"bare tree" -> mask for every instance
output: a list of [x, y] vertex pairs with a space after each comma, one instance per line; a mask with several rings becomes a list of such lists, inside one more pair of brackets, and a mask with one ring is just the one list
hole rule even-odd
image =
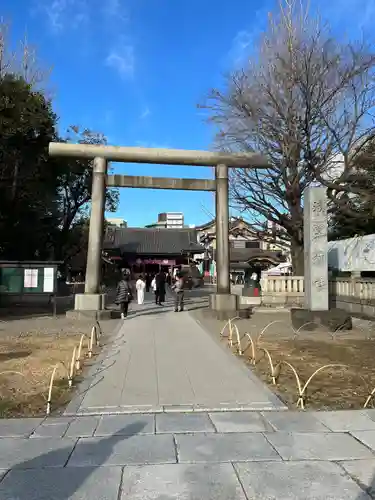
[[0, 78], [7, 74], [12, 74], [23, 78], [30, 86], [39, 88], [47, 82], [52, 70], [43, 68], [38, 60], [36, 50], [29, 42], [26, 33], [23, 39], [18, 41], [18, 45], [13, 51], [10, 41], [10, 23], [6, 22], [3, 18], [0, 18]]
[[[236, 71], [227, 77], [225, 91], [213, 89], [204, 107], [209, 110], [210, 120], [218, 129], [216, 140], [218, 148], [230, 151], [259, 151], [268, 157], [270, 165], [266, 170], [236, 169], [231, 170], [230, 185], [233, 206], [245, 214], [255, 231], [270, 241], [276, 238], [290, 246], [294, 273], [303, 275], [303, 190], [311, 183], [317, 181], [326, 185], [329, 198], [339, 205], [343, 193], [353, 192], [359, 195], [363, 193], [361, 186], [350, 186], [348, 182], [352, 174], [354, 159], [374, 133], [373, 112], [375, 99], [374, 86], [375, 55], [365, 43], [341, 43], [330, 36], [329, 27], [318, 18], [310, 16], [306, 7], [296, 0], [280, 0], [279, 11], [269, 18], [268, 29], [260, 41], [257, 53], [248, 62], [245, 68]], [[266, 231], [268, 220], [274, 224], [275, 232]]]

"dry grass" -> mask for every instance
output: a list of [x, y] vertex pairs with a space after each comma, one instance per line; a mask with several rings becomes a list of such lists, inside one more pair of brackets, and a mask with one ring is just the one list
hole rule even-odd
[[47, 398], [50, 379], [54, 364], [59, 364], [56, 374], [52, 398], [52, 409], [56, 409], [67, 403], [71, 397], [72, 393], [68, 387], [67, 376], [67, 371], [72, 355], [73, 348], [78, 345], [81, 335], [38, 334], [34, 334], [18, 337], [14, 336], [0, 337], [0, 417], [45, 415]]
[[[325, 340], [317, 339], [287, 339], [283, 340], [269, 339], [260, 342], [260, 346], [269, 350], [274, 365], [283, 360], [291, 364], [296, 370], [303, 385], [318, 368], [328, 364], [342, 364], [346, 367], [326, 368], [316, 375], [308, 386], [306, 393], [306, 408], [325, 409], [357, 409], [362, 408], [369, 393], [375, 386], [375, 341], [362, 339], [332, 339], [327, 335]], [[289, 367], [283, 364], [276, 386], [272, 384], [268, 359], [264, 356], [262, 352], [258, 351], [259, 359], [253, 369], [258, 376], [269, 385], [270, 389], [277, 393], [290, 408], [295, 408], [298, 397], [297, 385], [295, 376]], [[248, 360], [250, 353], [250, 347], [245, 353], [244, 358]]]

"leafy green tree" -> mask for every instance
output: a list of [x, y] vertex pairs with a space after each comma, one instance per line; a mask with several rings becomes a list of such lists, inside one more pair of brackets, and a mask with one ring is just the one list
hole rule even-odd
[[[59, 260], [67, 261], [81, 250], [82, 246], [82, 238], [87, 242], [87, 236], [89, 215], [92, 183], [93, 161], [86, 159], [75, 159], [65, 158], [59, 161], [63, 164], [59, 178], [59, 190], [60, 244], [56, 246], [55, 257]], [[67, 135], [63, 140], [66, 142], [74, 142], [82, 144], [99, 144], [103, 145], [107, 144], [107, 140], [103, 134], [94, 132], [88, 129], [81, 130], [78, 126], [72, 126], [67, 130]], [[116, 188], [111, 188], [106, 190], [106, 211], [113, 212], [117, 209], [119, 198], [119, 190]], [[77, 247], [77, 236], [79, 243]]]
[[354, 151], [352, 161], [354, 166], [347, 180], [348, 192], [337, 193], [336, 202], [333, 206], [332, 216], [329, 222], [329, 235], [330, 239], [338, 239], [347, 238], [369, 234], [375, 234], [375, 137], [369, 136], [361, 144], [359, 149]]
[[51, 254], [58, 206], [59, 174], [56, 170], [60, 166], [48, 157], [48, 143], [56, 138], [56, 115], [52, 112], [51, 104], [41, 93], [36, 91], [21, 77], [9, 73], [0, 78], [0, 226], [1, 236], [0, 251], [3, 258], [15, 260], [37, 258], [48, 258]]

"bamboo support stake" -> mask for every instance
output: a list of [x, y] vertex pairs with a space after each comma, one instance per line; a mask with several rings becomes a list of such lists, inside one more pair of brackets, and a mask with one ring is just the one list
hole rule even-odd
[[270, 352], [266, 349], [261, 347], [260, 350], [262, 350], [266, 355], [268, 359], [270, 367], [271, 375], [271, 377], [273, 385], [276, 385], [277, 376], [278, 374], [274, 365], [273, 362]]
[[243, 354], [242, 352], [240, 336], [239, 331], [237, 325], [234, 324], [233, 326], [235, 329], [236, 336], [237, 348], [237, 354], [241, 356]]
[[56, 364], [53, 369], [50, 381], [47, 403], [46, 414], [49, 415], [51, 411], [51, 406], [52, 392], [54, 379], [58, 366], [58, 364]]
[[258, 344], [261, 338], [268, 328], [274, 324], [278, 323], [287, 324], [283, 321], [279, 320], [275, 320], [266, 325], [263, 329], [258, 336], [256, 340], [257, 345]]
[[94, 332], [95, 344], [97, 348], [100, 345], [99, 340], [98, 330], [97, 330], [96, 326], [93, 326]]
[[76, 356], [76, 347], [74, 347], [72, 355], [72, 357], [69, 370], [69, 377], [68, 379], [69, 387], [72, 387], [73, 381], [74, 372]]
[[76, 362], [75, 367], [76, 365], [76, 370], [79, 371], [81, 367], [81, 357], [82, 351], [83, 341], [85, 337], [85, 334], [82, 334], [79, 344], [77, 352]]
[[[246, 332], [245, 336], [249, 339], [251, 347], [251, 364], [255, 365], [256, 363], [256, 349], [255, 344], [250, 334]], [[247, 350], [248, 347], [246, 347], [243, 353]]]
[[303, 328], [308, 325], [311, 324], [313, 324], [318, 325], [316, 324], [318, 323], [310, 321], [312, 322], [308, 322], [302, 325], [296, 330], [293, 329], [294, 334], [293, 339], [294, 340], [295, 340], [299, 333], [302, 329]]
[[96, 331], [96, 327], [94, 326], [93, 326], [91, 331], [90, 340], [88, 355], [90, 359], [91, 358], [93, 353], [93, 349], [94, 339]]

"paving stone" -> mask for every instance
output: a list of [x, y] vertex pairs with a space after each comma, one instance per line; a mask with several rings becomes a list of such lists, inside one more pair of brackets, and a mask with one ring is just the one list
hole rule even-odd
[[47, 426], [45, 425], [59, 425], [62, 423], [67, 423], [68, 425], [76, 418], [72, 416], [68, 417], [64, 416], [52, 417], [49, 416], [43, 420], [43, 421], [41, 425]]
[[137, 430], [136, 434], [155, 434], [155, 415], [148, 415], [138, 414], [136, 415], [105, 415], [101, 418], [98, 426], [95, 432], [95, 436], [126, 436], [134, 434], [134, 429]]
[[0, 469], [18, 468], [61, 467], [66, 463], [75, 445], [76, 440], [72, 439], [46, 438], [24, 439], [4, 438], [0, 440]]
[[281, 500], [364, 500], [369, 498], [354, 481], [347, 476], [338, 465], [330, 462], [323, 462], [305, 461], [307, 462], [235, 463], [234, 465], [246, 494], [249, 499], [266, 500], [274, 499]]
[[63, 421], [61, 422], [47, 425], [43, 424], [36, 428], [36, 429], [30, 437], [33, 438], [50, 437], [61, 438], [65, 433], [69, 426], [69, 422]]
[[167, 414], [162, 414], [156, 415], [156, 433], [177, 433], [216, 432], [207, 414], [182, 413], [178, 414], [171, 413]]
[[351, 477], [355, 479], [357, 483], [373, 497], [375, 498], [375, 459], [370, 459], [368, 460], [356, 460], [340, 462], [339, 463], [347, 472]]
[[199, 434], [191, 435], [176, 435], [177, 449], [179, 462], [207, 462], [251, 461], [256, 460], [280, 460], [279, 456], [266, 440], [263, 435], [256, 433], [235, 433], [231, 434], [213, 434], [203, 435]]
[[6, 477], [0, 484], [0, 498], [10, 500], [117, 500], [121, 478], [121, 468], [90, 468], [80, 467], [78, 468], [64, 468], [29, 470], [13, 470], [8, 473]]
[[172, 435], [147, 435], [141, 436], [135, 435], [130, 437], [120, 436], [113, 436], [106, 438], [81, 438], [78, 442], [67, 465], [74, 466], [126, 465], [131, 464], [138, 465], [164, 463], [176, 463], [176, 454], [173, 437]]
[[26, 437], [30, 436], [33, 431], [43, 422], [44, 418], [22, 418], [18, 419], [0, 419], [0, 438], [7, 437]]
[[125, 436], [134, 434], [134, 428], [137, 427], [137, 434], [151, 434], [155, 433], [155, 419], [154, 415], [139, 414], [135, 415], [106, 415], [102, 417], [95, 432], [95, 436], [100, 436], [121, 435]]
[[220, 413], [210, 413], [209, 415], [214, 425], [218, 432], [255, 432], [272, 431], [273, 429], [271, 426], [261, 414], [257, 412], [222, 412]]
[[72, 421], [68, 428], [66, 432], [65, 437], [92, 437], [100, 421], [100, 416], [81, 416], [83, 417], [78, 417]]
[[247, 500], [231, 464], [171, 464], [139, 467], [124, 467], [121, 500], [153, 500], [157, 499], [200, 500]]
[[151, 414], [158, 413], [162, 413], [163, 411], [163, 406], [155, 405], [132, 406], [125, 406], [121, 405], [119, 408], [122, 413], [153, 413]]
[[327, 432], [328, 428], [323, 425], [312, 413], [306, 412], [294, 412], [296, 411], [280, 412], [276, 411], [274, 412], [263, 412], [264, 416], [276, 430], [295, 432]]
[[189, 413], [194, 411], [194, 406], [192, 405], [163, 405], [163, 409], [165, 413]]
[[328, 411], [314, 412], [314, 416], [330, 429], [336, 432], [358, 431], [365, 430], [375, 430], [375, 421], [373, 421], [365, 411], [357, 410], [342, 410], [340, 411]]
[[353, 431], [349, 434], [351, 434], [357, 439], [373, 450], [375, 450], [375, 431]]
[[330, 460], [334, 461], [343, 460], [373, 458], [374, 456], [371, 451], [348, 434], [342, 433], [291, 433], [279, 431], [279, 432], [269, 433], [265, 434], [268, 440], [275, 448], [284, 460]]

